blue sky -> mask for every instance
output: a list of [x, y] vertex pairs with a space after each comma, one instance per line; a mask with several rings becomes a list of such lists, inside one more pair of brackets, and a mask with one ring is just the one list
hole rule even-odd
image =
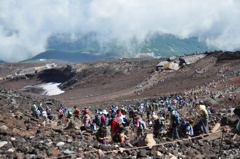
[[72, 39], [76, 38], [74, 33], [86, 33], [90, 31], [97, 31], [101, 40], [108, 40], [112, 38], [118, 38], [124, 41], [134, 36], [141, 40], [144, 38], [147, 33], [157, 31], [163, 33], [171, 33], [182, 38], [195, 36], [211, 45], [223, 50], [235, 50], [240, 48], [240, 1], [234, 0], [143, 0], [0, 0], [0, 59], [14, 62], [26, 59], [39, 53], [45, 50], [48, 37], [54, 34], [68, 33], [72, 35]]

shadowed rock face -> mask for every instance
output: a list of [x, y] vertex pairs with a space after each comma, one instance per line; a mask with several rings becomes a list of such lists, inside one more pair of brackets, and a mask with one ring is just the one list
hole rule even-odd
[[217, 62], [220, 62], [226, 60], [235, 60], [240, 59], [240, 51], [232, 52], [228, 52], [230, 51], [226, 52], [218, 51], [220, 52], [216, 52], [215, 54], [217, 58]]
[[66, 65], [68, 66], [64, 68], [56, 68], [55, 70], [55, 68], [42, 71], [37, 77], [40, 81], [47, 83], [48, 82], [56, 82], [61, 83], [66, 81], [73, 77], [75, 74], [74, 70], [73, 69], [70, 65]]

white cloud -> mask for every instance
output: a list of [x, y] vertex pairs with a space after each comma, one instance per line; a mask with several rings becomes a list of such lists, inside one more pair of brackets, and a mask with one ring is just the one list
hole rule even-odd
[[216, 46], [220, 49], [227, 50], [239, 49], [240, 43], [240, 33], [239, 28], [240, 20], [240, 6], [239, 1], [235, 0], [151, 0], [148, 1], [144, 0], [69, 0], [36, 0], [32, 1], [26, 0], [0, 0], [0, 59], [8, 61], [16, 61], [23, 60], [45, 50], [47, 39], [50, 35], [60, 33], [67, 33], [97, 31], [106, 39], [116, 37], [124, 40], [130, 37], [135, 36], [142, 39], [149, 31], [159, 31], [165, 33], [171, 33], [183, 37], [197, 36], [202, 39], [206, 39], [209, 44]]

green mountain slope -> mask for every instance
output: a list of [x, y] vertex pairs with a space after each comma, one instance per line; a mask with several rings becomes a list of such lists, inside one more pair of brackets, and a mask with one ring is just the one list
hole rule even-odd
[[97, 60], [108, 59], [122, 57], [136, 57], [140, 54], [147, 53], [151, 53], [155, 56], [159, 56], [166, 57], [178, 55], [189, 54], [196, 52], [204, 52], [210, 49], [204, 42], [199, 42], [196, 37], [181, 39], [173, 35], [169, 34], [162, 34], [156, 33], [148, 34], [144, 40], [140, 42], [137, 38], [134, 37], [127, 42], [123, 42], [116, 39], [106, 42], [101, 41], [96, 33], [92, 32], [84, 35], [79, 35], [74, 39], [69, 36], [71, 35], [57, 35], [51, 36], [48, 40], [48, 44], [47, 48], [48, 50], [30, 59], [30, 60], [43, 59], [56, 59], [69, 61], [73, 62], [77, 62]]
[[101, 60], [105, 59], [118, 58], [111, 55], [105, 54], [106, 55], [101, 55], [87, 54], [79, 52], [72, 53], [70, 52], [58, 50], [49, 50], [47, 51], [46, 51], [37, 55], [30, 59], [24, 61], [22, 62], [31, 61], [42, 59], [55, 59], [64, 61], [75, 62], [81, 62], [90, 61]]
[[196, 37], [194, 37], [183, 39], [177, 38], [176, 36], [169, 34], [161, 35], [157, 33], [152, 34], [154, 35], [149, 35], [148, 39], [147, 37], [146, 39], [141, 47], [141, 52], [150, 52], [148, 51], [154, 52], [155, 55], [160, 55], [166, 57], [170, 56], [177, 55], [187, 54], [195, 52], [204, 52], [208, 50], [210, 50], [209, 49], [205, 43], [201, 42], [200, 43]]

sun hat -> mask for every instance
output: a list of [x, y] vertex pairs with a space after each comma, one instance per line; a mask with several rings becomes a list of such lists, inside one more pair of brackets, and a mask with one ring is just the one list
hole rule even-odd
[[107, 115], [108, 113], [105, 109], [102, 111], [102, 115], [103, 114]]

